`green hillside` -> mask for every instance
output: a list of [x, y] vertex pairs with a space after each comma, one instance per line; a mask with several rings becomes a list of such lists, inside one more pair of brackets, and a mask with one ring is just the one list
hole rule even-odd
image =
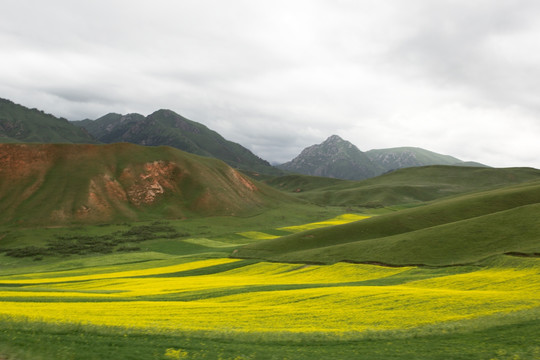
[[238, 249], [235, 255], [241, 258], [257, 258], [275, 261], [331, 263], [345, 261], [392, 264], [397, 265], [420, 264], [438, 266], [473, 263], [493, 255], [508, 253], [540, 254], [540, 223], [537, 218], [540, 211], [540, 180], [518, 185], [444, 199], [421, 206], [371, 218], [353, 223], [304, 232], [252, 244]]
[[448, 196], [520, 183], [533, 180], [540, 179], [540, 170], [529, 168], [499, 168], [443, 166], [415, 167], [397, 170], [378, 177], [360, 181], [351, 181], [299, 175], [291, 175], [270, 179], [266, 183], [280, 190], [293, 193], [300, 198], [319, 205], [354, 206], [365, 208], [374, 208], [402, 204], [416, 204]]
[[77, 222], [89, 223], [160, 218], [176, 218], [215, 215], [237, 215], [256, 212], [280, 201], [290, 201], [287, 196], [263, 184], [257, 184], [219, 160], [194, 155], [169, 147], [146, 147], [123, 143], [109, 145], [29, 144], [0, 144], [0, 224], [59, 224]]
[[201, 124], [185, 118], [169, 110], [159, 110], [146, 117], [138, 114], [121, 115], [112, 113], [95, 120], [76, 121], [72, 123], [84, 128], [100, 141], [105, 143], [128, 142], [141, 145], [154, 146], [167, 145], [194, 154], [221, 159], [233, 167], [244, 170], [276, 175], [281, 173], [266, 161], [258, 157], [246, 148], [236, 143], [226, 140], [218, 133]]
[[18, 143], [22, 142], [39, 143], [99, 143], [89, 133], [82, 129], [71, 124], [65, 119], [59, 118], [36, 109], [30, 109], [12, 102], [4, 99], [0, 99], [0, 143]]

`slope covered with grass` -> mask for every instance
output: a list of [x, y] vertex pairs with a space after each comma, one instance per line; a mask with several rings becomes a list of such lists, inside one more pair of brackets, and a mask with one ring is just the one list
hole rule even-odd
[[125, 143], [108, 145], [37, 145], [0, 144], [0, 224], [18, 224], [49, 225], [82, 222], [90, 223], [159, 218], [176, 218], [215, 215], [238, 215], [255, 212], [283, 201], [293, 201], [285, 195], [263, 184], [257, 184], [219, 160], [201, 157], [168, 147], [146, 147]]
[[485, 168], [446, 166], [426, 166], [398, 170], [378, 177], [361, 181], [350, 181], [298, 175], [291, 175], [275, 178], [265, 182], [280, 190], [292, 193], [297, 197], [320, 205], [353, 206], [373, 208], [402, 204], [416, 204], [448, 196], [522, 183], [528, 181], [540, 179], [540, 170], [529, 168]]
[[420, 264], [442, 266], [477, 262], [489, 256], [507, 253], [540, 254], [540, 223], [537, 216], [540, 211], [540, 181], [460, 196], [437, 201], [427, 205], [404, 210], [343, 225], [313, 230], [247, 245], [239, 249], [234, 255], [241, 258], [258, 258], [276, 261], [332, 263], [339, 261], [370, 262], [397, 265]]

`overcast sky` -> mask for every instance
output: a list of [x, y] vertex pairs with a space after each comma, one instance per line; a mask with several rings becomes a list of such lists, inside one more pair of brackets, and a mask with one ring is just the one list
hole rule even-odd
[[362, 150], [406, 146], [414, 146], [498, 167], [525, 166], [540, 168], [540, 0], [200, 0], [103, 0], [84, 1], [62, 0], [2, 0], [0, 15], [0, 97], [71, 120], [94, 119], [110, 112], [149, 114], [164, 107], [207, 126], [271, 162], [284, 162], [292, 159], [305, 147], [323, 141], [334, 133], [352, 142]]

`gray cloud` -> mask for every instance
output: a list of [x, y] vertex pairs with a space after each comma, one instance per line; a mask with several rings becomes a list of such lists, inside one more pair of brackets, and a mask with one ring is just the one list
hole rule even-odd
[[306, 147], [336, 133], [365, 150], [397, 146], [415, 146], [497, 166], [540, 166], [538, 137], [540, 130], [538, 123], [539, 106], [540, 46], [540, 4], [532, 0], [385, 1], [320, 0], [232, 1], [203, 0], [109, 1], [76, 2], [64, 0], [38, 1], [5, 0], [0, 15], [0, 44], [2, 51], [0, 74], [0, 96], [71, 119], [96, 118], [108, 112], [148, 114], [160, 108], [168, 108], [212, 128], [231, 140], [240, 142], [268, 161], [288, 161]]

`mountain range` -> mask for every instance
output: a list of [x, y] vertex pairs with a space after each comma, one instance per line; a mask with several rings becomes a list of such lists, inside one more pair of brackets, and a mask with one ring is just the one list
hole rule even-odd
[[159, 110], [147, 116], [135, 113], [123, 115], [115, 113], [110, 113], [95, 120], [68, 121], [36, 109], [31, 109], [0, 98], [0, 143], [85, 143], [89, 144], [125, 142], [148, 146], [167, 145], [193, 154], [220, 159], [235, 168], [252, 175], [281, 176], [286, 172], [342, 179], [358, 180], [370, 178], [401, 168], [432, 165], [482, 166], [482, 164], [465, 162], [451, 156], [438, 154], [421, 148], [408, 147], [373, 150], [363, 152], [353, 144], [334, 134], [320, 144], [309, 146], [291, 161], [275, 167], [240, 144], [227, 140], [218, 133], [199, 123], [188, 119], [170, 110]]
[[371, 150], [363, 153], [358, 147], [336, 135], [332, 135], [322, 143], [305, 148], [299, 155], [289, 162], [279, 165], [280, 169], [290, 172], [307, 175], [327, 177], [350, 180], [360, 180], [374, 177], [390, 171], [403, 168], [433, 165], [472, 166], [484, 167], [480, 163], [466, 162], [451, 156], [438, 154], [424, 149], [412, 147], [405, 147]]
[[105, 143], [127, 142], [147, 146], [156, 146], [165, 145], [174, 147], [190, 153], [219, 159], [236, 168], [252, 172], [258, 172], [266, 174], [279, 174], [280, 172], [266, 161], [260, 158], [241, 145], [225, 139], [221, 135], [202, 124], [187, 119], [170, 110], [161, 109], [147, 116], [134, 113], [125, 115], [111, 113], [95, 120], [74, 121], [71, 123], [85, 129], [99, 141]]

